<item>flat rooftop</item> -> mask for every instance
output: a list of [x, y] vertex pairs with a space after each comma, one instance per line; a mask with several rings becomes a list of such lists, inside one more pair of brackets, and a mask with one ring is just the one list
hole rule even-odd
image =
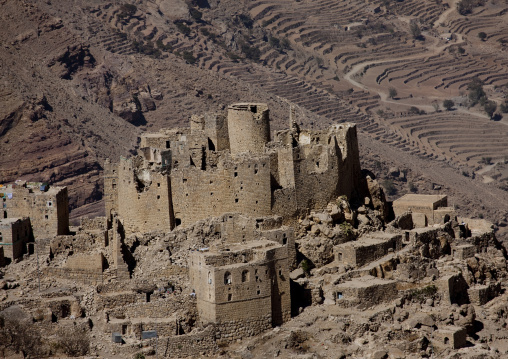
[[413, 194], [407, 194], [393, 202], [394, 205], [417, 204], [426, 206], [426, 205], [430, 206], [437, 202], [447, 198], [447, 195], [435, 195]]
[[352, 241], [337, 245], [337, 247], [346, 247], [350, 246], [355, 248], [368, 246], [375, 245], [380, 243], [384, 243], [394, 238], [402, 236], [400, 235], [402, 234], [379, 232], [375, 233], [371, 233], [367, 234], [356, 241]]
[[21, 221], [27, 219], [27, 217], [23, 218], [12, 217], [14, 218], [10, 218], [0, 219], [0, 226], [9, 226], [16, 222]]
[[356, 278], [351, 280], [337, 285], [336, 287], [337, 289], [344, 288], [367, 288], [372, 286], [392, 284], [397, 282], [393, 280], [382, 279], [368, 275], [362, 277]]

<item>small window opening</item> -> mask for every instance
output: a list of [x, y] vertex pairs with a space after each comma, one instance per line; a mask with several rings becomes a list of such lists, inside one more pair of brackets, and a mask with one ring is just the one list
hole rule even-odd
[[157, 199], [160, 199], [160, 195], [157, 195]]
[[287, 238], [283, 238], [283, 245], [286, 245], [287, 243]]
[[450, 338], [446, 337], [444, 339], [444, 344], [448, 344], [449, 343], [449, 339]]
[[338, 261], [342, 261], [342, 253], [338, 253]]
[[257, 295], [260, 295], [260, 290], [257, 290]]
[[170, 141], [166, 141], [166, 149], [169, 149], [170, 147]]
[[224, 275], [224, 284], [228, 284], [227, 285], [232, 283], [232, 278], [230, 277], [232, 277], [230, 272], [226, 272]]
[[160, 183], [157, 183], [157, 187], [160, 187]]
[[234, 177], [237, 177], [238, 176], [238, 172], [234, 172]]
[[186, 183], [187, 181], [188, 180], [184, 178], [183, 181], [183, 183]]
[[237, 198], [235, 198], [235, 203], [238, 203], [239, 201], [239, 199]]
[[179, 218], [175, 218], [175, 225], [177, 226], [181, 225], [181, 219]]
[[248, 270], [244, 270], [242, 273], [242, 282], [246, 282], [250, 281], [250, 274]]
[[232, 299], [232, 295], [230, 292], [228, 295], [228, 301], [231, 301]]
[[337, 292], [336, 295], [337, 300], [338, 299], [342, 299], [343, 297], [343, 293], [341, 292]]
[[45, 219], [47, 220], [49, 218], [48, 215], [45, 215]]

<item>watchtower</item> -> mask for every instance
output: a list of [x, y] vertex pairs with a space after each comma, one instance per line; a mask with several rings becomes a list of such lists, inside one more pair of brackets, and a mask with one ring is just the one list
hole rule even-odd
[[256, 154], [260, 154], [264, 153], [264, 145], [270, 141], [269, 111], [267, 104], [255, 103], [237, 103], [228, 107], [228, 131], [230, 143], [230, 151], [233, 156], [245, 152], [250, 152]]

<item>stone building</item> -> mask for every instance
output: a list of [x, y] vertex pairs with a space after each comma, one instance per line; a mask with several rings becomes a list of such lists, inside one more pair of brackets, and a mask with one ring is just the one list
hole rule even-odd
[[455, 217], [455, 211], [453, 207], [448, 207], [446, 195], [433, 195], [411, 194], [407, 194], [393, 202], [393, 208], [395, 216], [399, 216], [408, 211], [412, 213], [412, 216], [414, 227], [425, 227], [429, 225], [440, 224], [446, 222]]
[[26, 253], [28, 252], [27, 247], [27, 243], [33, 239], [32, 230], [29, 218], [25, 217], [26, 218], [14, 218], [0, 219], [0, 245], [3, 249], [4, 258], [8, 258], [12, 261], [22, 257]]
[[274, 326], [279, 325], [289, 320], [291, 316], [291, 307], [288, 256], [288, 246], [264, 239], [233, 245], [218, 251], [210, 251], [206, 249], [192, 252], [189, 256], [189, 272], [191, 284], [195, 291], [199, 318], [203, 324], [210, 322], [217, 323], [220, 329], [218, 336], [218, 342], [228, 342], [250, 336], [256, 335]]
[[68, 234], [69, 228], [69, 217], [68, 194], [66, 187], [50, 187], [47, 183], [33, 182], [17, 181], [13, 184], [3, 185], [0, 188], [0, 197], [3, 203], [1, 210], [2, 214], [1, 218], [14, 218], [29, 217], [32, 225], [35, 238], [46, 238], [55, 236]]
[[229, 106], [227, 117], [219, 113], [191, 117], [190, 129], [162, 130], [155, 134], [146, 134], [141, 137], [139, 155], [129, 159], [120, 158], [119, 163], [113, 164], [108, 160], [105, 164], [105, 204], [108, 217], [114, 210], [122, 220], [127, 233], [148, 231], [154, 229], [169, 230], [179, 225], [188, 225], [204, 218], [237, 212], [253, 217], [279, 215], [288, 221], [310, 209], [325, 208], [330, 200], [339, 196], [360, 197], [364, 192], [360, 178], [360, 169], [356, 125], [347, 123], [332, 126], [327, 130], [302, 130], [293, 122], [288, 130], [276, 132], [271, 142], [270, 135], [269, 110], [265, 104], [240, 103]]
[[397, 281], [393, 280], [387, 280], [374, 277], [369, 275], [357, 278], [339, 284], [334, 287], [336, 304], [345, 307], [360, 306], [367, 307], [390, 301], [396, 298], [398, 294], [397, 287]]
[[442, 351], [448, 348], [454, 349], [458, 349], [467, 346], [467, 332], [465, 328], [456, 326], [446, 326], [437, 330], [433, 332], [433, 338], [432, 343], [434, 347], [440, 351]]
[[367, 235], [356, 241], [346, 243], [334, 246], [334, 256], [339, 264], [349, 265], [356, 268], [361, 267], [378, 259], [385, 256], [390, 252], [399, 251], [402, 247], [402, 235], [398, 234], [393, 234], [381, 232], [375, 232], [377, 233]]

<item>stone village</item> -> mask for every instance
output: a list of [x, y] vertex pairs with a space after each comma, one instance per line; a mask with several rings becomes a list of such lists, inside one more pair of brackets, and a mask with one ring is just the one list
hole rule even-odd
[[[390, 326], [400, 326], [399, 347], [403, 353], [440, 353], [465, 347], [475, 334], [475, 309], [500, 297], [506, 277], [506, 250], [495, 238], [493, 226], [485, 220], [460, 218], [448, 204], [446, 195], [407, 194], [390, 204], [372, 173], [361, 169], [355, 124], [338, 123], [325, 130], [300, 129], [290, 112], [287, 129], [271, 134], [269, 108], [263, 103], [240, 103], [229, 106], [227, 113], [212, 113], [191, 117], [189, 128], [167, 129], [142, 135], [137, 157], [106, 160], [104, 167], [105, 217], [82, 218], [79, 227], [69, 227], [67, 188], [22, 181], [0, 186], [2, 205], [0, 221], [0, 264], [6, 271], [0, 303], [0, 316], [13, 312], [30, 319], [50, 336], [63, 326], [74, 326], [93, 336], [89, 351], [99, 354], [106, 346], [117, 353], [130, 354], [138, 352], [168, 356], [219, 355], [225, 347], [284, 325], [313, 305], [346, 308], [352, 315], [383, 306], [370, 321], [390, 306]], [[36, 262], [38, 268], [21, 277], [8, 279], [12, 267]], [[419, 309], [418, 315], [408, 314], [416, 305]]]

